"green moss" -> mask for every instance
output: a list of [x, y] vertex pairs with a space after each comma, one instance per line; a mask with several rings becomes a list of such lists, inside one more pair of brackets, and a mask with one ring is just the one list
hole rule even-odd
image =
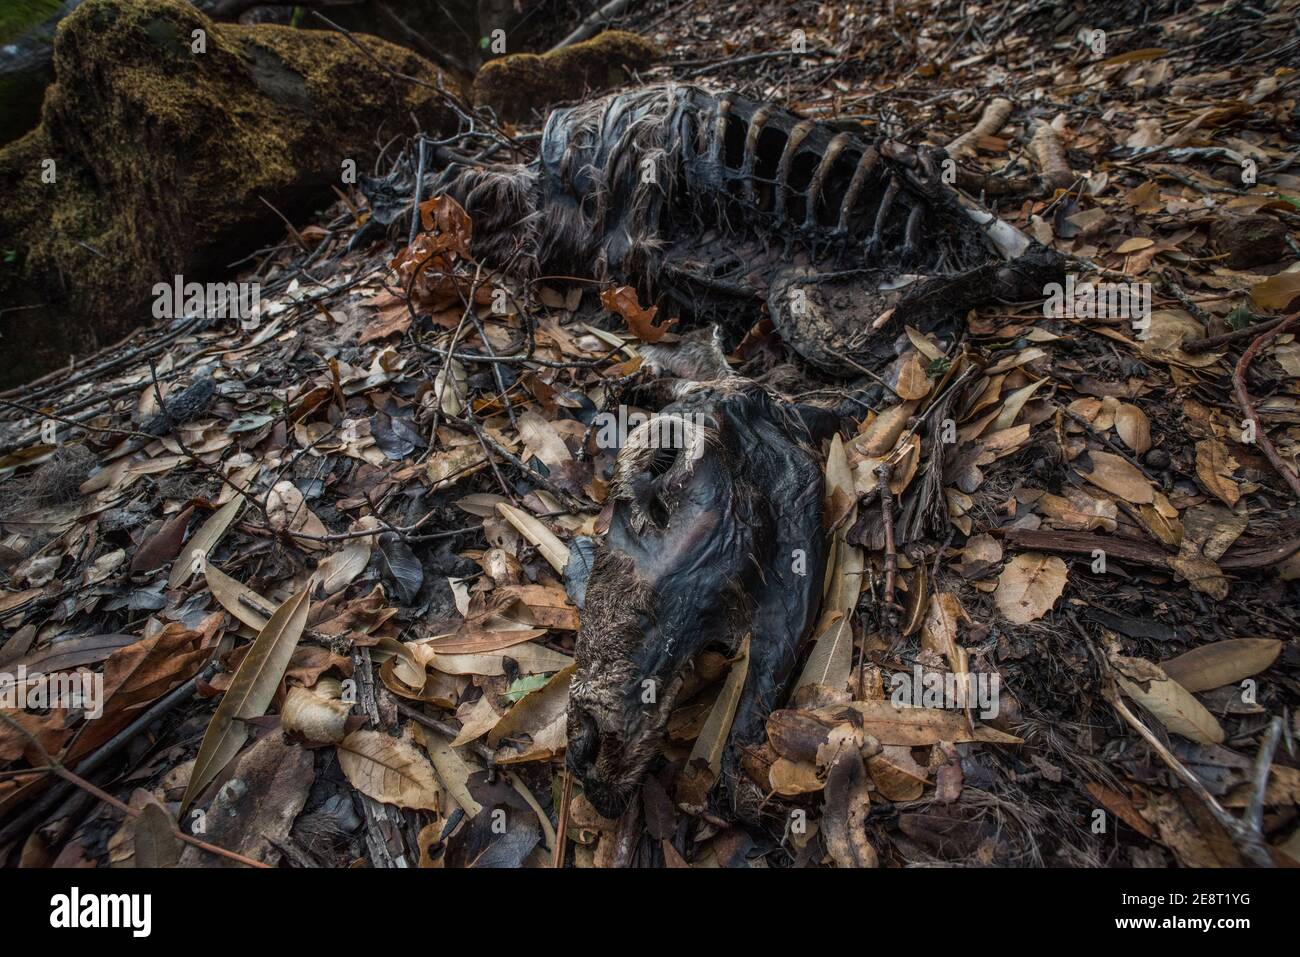
[[[146, 317], [153, 284], [180, 273], [200, 281], [222, 275], [223, 265], [282, 229], [262, 197], [293, 218], [314, 209], [348, 157], [363, 166], [373, 154], [376, 128], [389, 115], [394, 129], [406, 126], [410, 115], [421, 117], [428, 131], [446, 130], [455, 122], [433, 90], [393, 82], [376, 64], [337, 34], [272, 26], [216, 25], [183, 0], [87, 0], [60, 24], [54, 51], [55, 83], [48, 89], [40, 128], [0, 150], [0, 184], [7, 201], [0, 209], [0, 248], [20, 251], [18, 263], [0, 266], [0, 300], [41, 301], [49, 308], [4, 315], [0, 332], [9, 341], [15, 324], [24, 325], [23, 338], [36, 344], [21, 357], [35, 363], [66, 362], [68, 348], [78, 351], [118, 338]], [[434, 69], [413, 53], [372, 38], [359, 38], [373, 56], [403, 74], [430, 76]], [[7, 350], [0, 364], [0, 387], [40, 370], [11, 368], [20, 357]], [[40, 160], [54, 157], [59, 175], [55, 187], [39, 182]], [[206, 53], [191, 53], [189, 41], [195, 28], [207, 33]]]
[[21, 36], [30, 29], [43, 23], [56, 15], [62, 5], [62, 0], [4, 0], [0, 5], [0, 44], [10, 43]]
[[474, 102], [491, 106], [504, 121], [520, 121], [534, 111], [543, 112], [553, 104], [579, 98], [588, 93], [619, 85], [629, 79], [632, 71], [649, 66], [658, 56], [657, 47], [637, 34], [617, 30], [604, 32], [589, 40], [546, 54], [512, 54], [487, 62], [473, 81]]

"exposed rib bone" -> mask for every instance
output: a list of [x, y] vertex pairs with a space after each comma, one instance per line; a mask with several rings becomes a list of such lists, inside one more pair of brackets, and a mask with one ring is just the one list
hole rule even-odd
[[874, 259], [878, 254], [888, 216], [895, 200], [901, 188], [901, 180], [896, 174], [891, 176], [876, 215], [873, 230], [867, 244], [867, 255], [869, 259]]
[[879, 153], [875, 147], [871, 146], [863, 153], [855, 170], [841, 206], [839, 219], [836, 230], [841, 233], [848, 233], [850, 216], [869, 175], [873, 172], [879, 160]]
[[804, 120], [796, 125], [791, 131], [778, 165], [774, 213], [777, 224], [783, 223], [785, 219], [786, 198], [789, 191], [788, 183], [790, 170], [798, 147], [815, 127], [814, 121]]
[[945, 147], [951, 157], [958, 158], [974, 154], [978, 141], [984, 137], [996, 134], [1006, 123], [1011, 113], [1012, 103], [1007, 99], [999, 97], [993, 99], [986, 105], [980, 118], [973, 128], [955, 138]]
[[958, 198], [964, 211], [975, 222], [984, 227], [986, 234], [1004, 260], [1010, 260], [1019, 257], [1030, 247], [1031, 239], [1011, 224], [999, 219], [988, 211], [976, 205], [959, 192]]
[[903, 258], [905, 262], [911, 262], [919, 253], [921, 238], [921, 226], [924, 220], [925, 206], [918, 204], [912, 208], [909, 214], [905, 230], [905, 239], [903, 251]]
[[809, 228], [816, 226], [816, 210], [827, 177], [845, 148], [849, 145], [852, 139], [848, 133], [841, 132], [831, 140], [815, 172], [808, 189], [808, 202], [804, 227]]
[[777, 110], [774, 106], [767, 104], [755, 111], [749, 125], [746, 138], [742, 186], [745, 199], [751, 203], [757, 203], [757, 198], [754, 180], [754, 169], [758, 156], [758, 141], [764, 127]]
[[1074, 182], [1074, 175], [1069, 166], [1057, 131], [1050, 124], [1040, 123], [1036, 129], [1030, 144], [1030, 148], [1036, 158], [1040, 171], [1040, 178], [1047, 190], [1066, 189]]
[[732, 99], [731, 95], [724, 95], [718, 99], [717, 106], [714, 116], [714, 126], [713, 141], [711, 145], [711, 160], [721, 169], [724, 165], [724, 158], [727, 121], [731, 111]]

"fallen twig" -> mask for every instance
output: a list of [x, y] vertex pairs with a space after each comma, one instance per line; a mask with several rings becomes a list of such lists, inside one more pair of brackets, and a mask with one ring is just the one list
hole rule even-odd
[[1234, 370], [1233, 379], [1234, 394], [1248, 421], [1255, 423], [1256, 440], [1270, 462], [1287, 483], [1296, 497], [1300, 500], [1300, 477], [1280, 457], [1258, 419], [1246, 386], [1245, 376], [1251, 362], [1263, 347], [1276, 336], [1287, 329], [1300, 318], [1300, 312], [1289, 316], [1270, 329], [1260, 334], [1243, 353]]
[[[133, 722], [79, 763], [76, 771], [83, 777], [89, 776], [115, 755], [145, 728], [167, 713], [178, 704], [192, 696], [200, 680], [208, 680], [216, 671], [216, 664], [209, 664], [196, 675], [163, 697]], [[28, 831], [33, 823], [40, 820], [59, 804], [71, 785], [57, 785], [0, 831], [0, 846], [6, 845]]]
[[1256, 336], [1276, 328], [1283, 320], [1279, 318], [1256, 324], [1245, 328], [1183, 344], [1181, 348], [1184, 352], [1194, 355], [1210, 351], [1219, 347]]
[[607, 26], [613, 19], [622, 15], [632, 4], [634, 0], [609, 0], [586, 18], [570, 33], [551, 48], [549, 52], [559, 50], [590, 38]]
[[[81, 789], [126, 815], [135, 818], [144, 812], [119, 800], [64, 766], [49, 754], [36, 736], [32, 734], [7, 714], [0, 712], [0, 719], [20, 733], [38, 751], [45, 763], [45, 771], [53, 773], [70, 784]], [[177, 839], [205, 851], [254, 868], [269, 869], [270, 865], [204, 841], [184, 832], [172, 821], [172, 832]]]
[[569, 813], [572, 796], [572, 777], [566, 767], [563, 773], [564, 784], [559, 811], [559, 818], [552, 864], [552, 868], [562, 868], [564, 863]]

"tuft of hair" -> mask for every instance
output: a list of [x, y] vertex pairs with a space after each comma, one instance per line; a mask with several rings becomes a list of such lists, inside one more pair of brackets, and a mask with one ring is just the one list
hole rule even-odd
[[5, 488], [0, 503], [0, 515], [8, 517], [33, 504], [43, 506], [63, 504], [76, 500], [81, 496], [80, 487], [87, 479], [96, 461], [95, 455], [81, 443], [59, 446], [37, 469], [28, 475], [12, 479]]
[[537, 170], [534, 166], [514, 164], [487, 168], [476, 167], [459, 170], [450, 180], [447, 190], [461, 205], [474, 223], [473, 247], [476, 256], [495, 266], [503, 266], [518, 253], [522, 253], [520, 263], [525, 273], [535, 273], [537, 261]]
[[646, 369], [653, 374], [664, 374], [694, 382], [707, 382], [735, 377], [726, 359], [721, 332], [716, 323], [709, 326], [686, 332], [675, 341], [641, 345], [641, 352]]

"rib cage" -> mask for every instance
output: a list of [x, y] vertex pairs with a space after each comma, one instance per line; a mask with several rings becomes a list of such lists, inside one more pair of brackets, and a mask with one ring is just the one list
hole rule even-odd
[[[694, 87], [654, 87], [551, 114], [544, 133], [540, 162], [546, 237], [566, 234], [564, 219], [578, 213], [582, 235], [575, 248], [553, 247], [557, 253], [583, 260], [589, 243], [600, 245], [607, 268], [624, 279], [639, 271], [665, 243], [716, 226], [728, 232], [760, 233], [783, 246], [798, 242], [819, 258], [832, 257], [840, 266], [901, 267], [925, 273], [960, 270], [988, 257], [990, 251], [980, 232], [961, 211], [939, 177], [942, 151], [911, 148], [889, 139], [873, 142], [736, 94], [714, 97]], [[939, 242], [924, 242], [927, 225], [943, 234]], [[646, 161], [654, 164], [651, 184], [643, 173]]]
[[864, 323], [831, 305], [821, 326], [783, 315], [783, 303], [770, 298], [788, 290], [792, 269], [802, 283], [849, 282], [875, 316], [889, 310], [913, 320], [965, 310], [996, 298], [1026, 298], [1061, 270], [1058, 258], [967, 201], [942, 181], [944, 151], [883, 138], [872, 140], [733, 93], [716, 96], [694, 87], [669, 84], [648, 87], [552, 112], [543, 132], [538, 158], [527, 165], [447, 169], [441, 182], [475, 219], [475, 254], [491, 265], [515, 264], [532, 273], [579, 274], [631, 283], [653, 296], [665, 292], [691, 311], [725, 311], [766, 298], [779, 332], [807, 358], [829, 369], [837, 365], [832, 355], [863, 345]]
[[[589, 269], [632, 281], [657, 264], [666, 246], [713, 228], [728, 234], [759, 235], [786, 250], [797, 242], [818, 259], [832, 258], [840, 267], [896, 267], [927, 274], [960, 271], [988, 258], [992, 249], [940, 179], [942, 151], [882, 139], [874, 142], [734, 93], [714, 97], [696, 87], [656, 86], [552, 112], [544, 129], [538, 160], [528, 166], [453, 171], [448, 188], [484, 228], [476, 239], [483, 253], [503, 259], [518, 237], [502, 235], [507, 222], [525, 224], [527, 247], [541, 269]], [[518, 201], [502, 210], [501, 177], [516, 179]]]

